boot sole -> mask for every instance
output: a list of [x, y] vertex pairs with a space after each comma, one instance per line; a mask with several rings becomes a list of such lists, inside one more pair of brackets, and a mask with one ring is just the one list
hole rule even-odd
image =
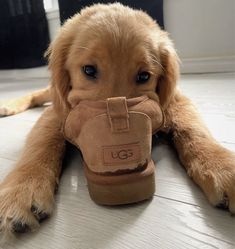
[[87, 180], [89, 193], [92, 200], [98, 204], [103, 205], [118, 205], [129, 204], [138, 202], [149, 199], [154, 195], [155, 189], [155, 166], [153, 162], [154, 161], [150, 161], [147, 166], [143, 171], [119, 175], [103, 175], [97, 174], [89, 170], [85, 162], [84, 163], [85, 173]]

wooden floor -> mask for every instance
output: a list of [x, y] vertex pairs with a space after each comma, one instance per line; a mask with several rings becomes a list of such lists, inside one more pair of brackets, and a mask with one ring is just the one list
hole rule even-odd
[[[97, 205], [90, 200], [82, 168], [80, 154], [73, 147], [69, 147], [64, 164], [65, 168], [61, 180], [59, 191], [56, 197], [56, 205], [54, 215], [42, 225], [38, 232], [21, 236], [5, 248], [26, 249], [152, 249], [218, 248], [222, 249], [235, 248], [235, 218], [227, 212], [211, 207], [198, 187], [187, 177], [174, 152], [168, 145], [155, 141], [152, 156], [156, 163], [156, 194], [152, 200], [141, 204], [110, 208]], [[206, 75], [184, 75], [180, 82], [183, 92], [194, 100], [214, 136], [226, 147], [235, 151], [235, 74], [210, 74]], [[42, 112], [44, 108], [37, 108], [18, 115], [0, 119], [0, 180], [11, 170], [21, 151], [27, 134]], [[18, 81], [0, 80], [0, 100], [15, 97], [47, 85], [45, 80], [33, 79], [29, 81]]]

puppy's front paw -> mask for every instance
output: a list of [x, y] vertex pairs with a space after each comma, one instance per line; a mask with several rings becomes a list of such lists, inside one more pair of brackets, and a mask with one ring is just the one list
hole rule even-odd
[[54, 198], [54, 184], [45, 177], [36, 177], [28, 175], [25, 179], [25, 175], [21, 180], [17, 175], [14, 182], [14, 176], [11, 176], [10, 179], [6, 178], [2, 185], [1, 183], [0, 190], [0, 232], [2, 235], [6, 235], [14, 233], [22, 233], [35, 230], [39, 225], [39, 223], [48, 217], [52, 213]]
[[220, 147], [219, 149], [214, 151], [214, 153], [208, 153], [206, 160], [202, 160], [200, 156], [191, 163], [191, 167], [188, 171], [189, 174], [195, 181], [203, 190], [208, 198], [211, 204], [215, 206], [223, 209], [227, 209], [233, 214], [235, 214], [235, 154], [225, 149]]
[[0, 104], [0, 117], [8, 116], [13, 115], [18, 112], [17, 111], [16, 109], [15, 111], [15, 108], [10, 106], [6, 103], [7, 104], [3, 103], [5, 104]]
[[8, 116], [16, 114], [21, 112], [27, 109], [31, 106], [32, 102], [32, 97], [30, 96], [24, 96], [26, 97], [21, 97], [16, 99], [5, 101], [2, 103], [0, 103], [0, 117], [3, 116]]

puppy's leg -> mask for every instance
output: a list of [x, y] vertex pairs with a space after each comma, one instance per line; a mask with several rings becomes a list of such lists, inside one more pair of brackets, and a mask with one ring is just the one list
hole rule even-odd
[[0, 185], [0, 232], [6, 234], [9, 232], [24, 232], [36, 228], [42, 220], [51, 214], [53, 209], [54, 193], [58, 183], [61, 169], [62, 158], [64, 153], [65, 143], [64, 138], [60, 130], [61, 124], [53, 110], [50, 106], [38, 121], [29, 135], [22, 155], [14, 170], [8, 174], [4, 180]]
[[201, 120], [196, 109], [190, 101], [185, 97], [178, 93], [175, 98], [171, 103], [166, 112], [166, 116], [168, 129], [173, 133], [173, 140], [179, 155], [180, 160], [185, 167], [188, 173], [193, 179], [203, 190], [211, 203], [216, 206], [225, 208], [229, 208], [230, 212], [235, 213], [235, 153], [232, 152], [222, 147], [212, 136]]
[[0, 103], [0, 116], [7, 116], [16, 114], [24, 111], [30, 108], [37, 106], [41, 106], [45, 103], [51, 101], [50, 91], [50, 87], [47, 87], [47, 88], [40, 90], [34, 92], [28, 95], [14, 99], [6, 101], [5, 101], [2, 103]]

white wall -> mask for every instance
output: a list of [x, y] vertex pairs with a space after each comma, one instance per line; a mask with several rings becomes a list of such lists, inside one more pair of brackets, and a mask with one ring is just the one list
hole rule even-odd
[[169, 33], [175, 44], [183, 64], [182, 67], [183, 71], [187, 72], [228, 71], [235, 71], [235, 0], [164, 0], [164, 16], [166, 29]]
[[47, 11], [47, 12], [48, 25], [49, 29], [50, 36], [51, 42], [55, 37], [60, 28], [59, 9], [58, 11], [58, 9], [54, 9], [54, 10]]

